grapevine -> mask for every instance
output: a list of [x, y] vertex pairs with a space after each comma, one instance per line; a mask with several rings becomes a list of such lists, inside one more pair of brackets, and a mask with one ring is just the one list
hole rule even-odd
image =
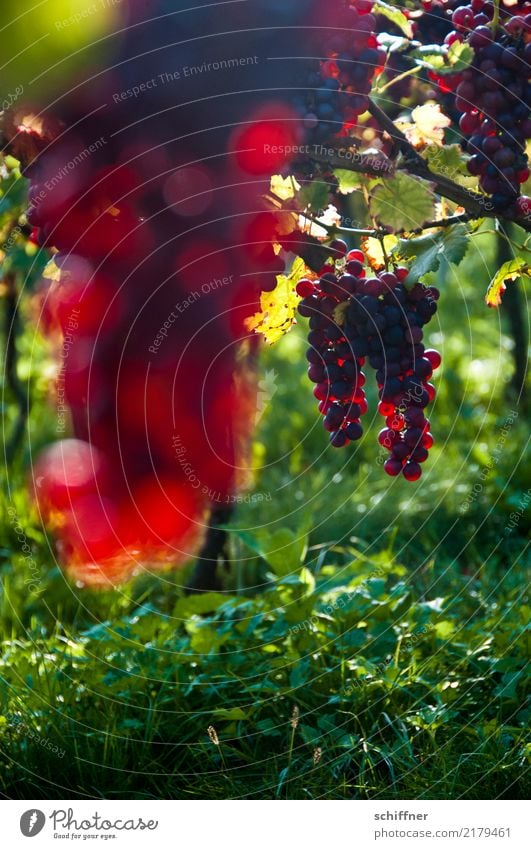
[[[506, 242], [523, 246], [521, 261], [505, 264], [486, 287], [489, 306], [499, 305], [507, 283], [531, 274], [524, 241], [531, 228], [529, 185], [531, 7], [528, 2], [429, 0], [392, 5], [371, 0], [297, 0], [291, 3], [224, 4], [224, 19], [213, 23], [215, 37], [202, 40], [206, 10], [182, 8], [178, 23], [163, 16], [144, 21], [140, 5], [129, 0], [120, 11], [128, 18], [111, 64], [60, 98], [41, 92], [50, 109], [15, 102], [4, 112], [2, 130], [5, 153], [17, 158], [28, 185], [28, 207], [22, 219], [31, 243], [54, 258], [37, 294], [42, 326], [63, 365], [58, 386], [70, 417], [70, 432], [42, 453], [33, 470], [35, 496], [44, 520], [56, 530], [61, 560], [76, 578], [93, 584], [125, 578], [146, 563], [158, 565], [185, 560], [200, 547], [209, 515], [232, 503], [243, 487], [256, 405], [257, 331], [273, 342], [294, 324], [296, 311], [309, 322], [307, 370], [331, 446], [339, 449], [361, 440], [371, 397], [366, 375], [373, 370], [384, 427], [376, 439], [390, 453], [383, 467], [388, 475], [418, 482], [435, 441], [426, 411], [437, 395], [432, 379], [443, 359], [423, 335], [437, 311], [440, 292], [427, 275], [438, 273], [442, 258], [461, 263], [469, 241], [487, 219]], [[167, 45], [176, 47], [182, 72], [167, 72]], [[141, 22], [159, 49], [145, 53]], [[218, 55], [221, 36], [227, 57]]]

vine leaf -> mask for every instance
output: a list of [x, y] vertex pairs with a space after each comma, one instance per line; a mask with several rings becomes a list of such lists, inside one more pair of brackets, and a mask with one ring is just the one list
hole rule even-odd
[[499, 307], [502, 302], [502, 297], [506, 289], [506, 283], [514, 281], [522, 276], [531, 277], [531, 266], [524, 259], [520, 257], [503, 264], [492, 280], [488, 288], [486, 296], [486, 302], [489, 307]]
[[454, 42], [449, 49], [438, 45], [429, 45], [421, 47], [410, 54], [413, 59], [415, 59], [418, 64], [442, 75], [459, 73], [469, 67], [472, 63], [474, 59], [474, 49], [464, 42]]
[[284, 201], [294, 198], [296, 191], [301, 188], [294, 178], [290, 177], [284, 178], [280, 175], [275, 175], [271, 177], [270, 190], [276, 197], [283, 201]]
[[[56, 265], [54, 256], [53, 256], [46, 264], [42, 272], [42, 277], [52, 282], [58, 283], [61, 281], [62, 273], [61, 269]], [[63, 273], [63, 278], [65, 276]]]
[[386, 3], [381, 0], [377, 0], [372, 10], [372, 14], [382, 16], [393, 23], [401, 30], [408, 39], [413, 39], [413, 31], [412, 24], [400, 10]]
[[385, 181], [374, 189], [371, 197], [370, 206], [371, 215], [377, 220], [379, 224], [394, 231], [403, 230], [415, 230], [431, 219], [435, 209], [435, 200], [432, 188], [429, 184], [416, 177], [404, 173], [400, 173]]
[[354, 171], [341, 169], [334, 169], [334, 175], [338, 181], [339, 192], [344, 195], [348, 195], [359, 189], [367, 183], [367, 178], [362, 174]]
[[328, 206], [330, 189], [326, 183], [319, 181], [313, 181], [302, 188], [298, 194], [298, 200], [300, 207], [305, 209], [309, 207], [314, 211], [324, 209]]
[[408, 122], [397, 122], [397, 126], [403, 131], [411, 144], [417, 149], [423, 147], [427, 144], [439, 145], [443, 144], [445, 129], [451, 125], [451, 119], [443, 114], [439, 105], [434, 103], [427, 103], [423, 105], [416, 107], [411, 114], [412, 123]]
[[392, 258], [406, 261], [410, 268], [410, 274], [406, 281], [406, 285], [411, 282], [421, 281], [424, 276], [431, 272], [437, 271], [443, 258], [449, 262], [459, 264], [465, 257], [468, 246], [468, 232], [466, 226], [462, 224], [457, 224], [427, 235], [412, 239], [400, 239]]
[[283, 335], [290, 331], [296, 320], [297, 309], [300, 299], [295, 290], [296, 283], [305, 275], [307, 270], [303, 259], [296, 258], [289, 276], [281, 275], [277, 276], [277, 287], [271, 292], [262, 292], [260, 301], [261, 311], [245, 321], [246, 328], [250, 331], [263, 334], [266, 342], [271, 345], [278, 341]]
[[319, 216], [314, 219], [308, 219], [303, 213], [299, 217], [299, 230], [303, 233], [307, 233], [315, 239], [323, 241], [328, 239], [330, 228], [334, 228], [340, 226], [341, 222], [341, 218], [336, 207], [330, 204], [325, 210], [319, 210]]
[[435, 173], [442, 175], [465, 187], [474, 188], [478, 187], [478, 180], [468, 172], [467, 163], [467, 158], [463, 156], [461, 145], [456, 144], [440, 146], [436, 144], [430, 144], [423, 153], [431, 170]]
[[383, 247], [388, 257], [397, 246], [398, 240], [395, 235], [391, 234], [383, 237], [383, 246], [379, 239], [371, 237], [363, 237], [361, 240], [361, 247], [367, 258], [368, 263], [373, 271], [380, 271], [385, 268], [385, 257]]

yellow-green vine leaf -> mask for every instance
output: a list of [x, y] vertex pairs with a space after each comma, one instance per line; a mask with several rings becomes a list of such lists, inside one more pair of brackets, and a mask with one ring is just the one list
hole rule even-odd
[[462, 71], [471, 65], [474, 59], [474, 50], [465, 42], [454, 42], [449, 49], [443, 46], [433, 45], [424, 46], [420, 47], [410, 54], [413, 59], [420, 65], [440, 74], [454, 74]]
[[297, 309], [300, 299], [295, 290], [296, 283], [306, 274], [306, 267], [303, 259], [297, 258], [293, 265], [290, 276], [281, 275], [277, 276], [277, 287], [271, 292], [262, 292], [260, 301], [261, 311], [246, 320], [245, 324], [247, 329], [263, 335], [267, 343], [271, 345], [276, 342], [291, 329], [296, 322]]
[[377, 1], [373, 8], [372, 13], [375, 15], [379, 15], [385, 17], [399, 28], [408, 39], [413, 39], [413, 30], [411, 22], [406, 17], [399, 9], [386, 3], [381, 0], [377, 0]]
[[275, 195], [279, 199], [285, 201], [295, 197], [296, 192], [300, 190], [300, 186], [294, 178], [290, 176], [284, 178], [280, 175], [275, 175], [271, 177], [270, 188], [271, 193]]
[[60, 282], [62, 274], [61, 270], [56, 264], [53, 256], [47, 263], [42, 273], [42, 277], [50, 281], [55, 282]]
[[531, 277], [531, 266], [522, 258], [517, 258], [503, 264], [492, 280], [487, 291], [486, 298], [486, 302], [489, 307], [499, 307], [502, 302], [502, 297], [506, 289], [506, 282], [512, 282], [522, 276]]
[[363, 237], [361, 240], [361, 248], [365, 254], [368, 262], [373, 271], [380, 271], [385, 268], [385, 258], [384, 249], [388, 257], [398, 244], [398, 239], [394, 234], [390, 234], [383, 237], [383, 246], [381, 240], [373, 237]]

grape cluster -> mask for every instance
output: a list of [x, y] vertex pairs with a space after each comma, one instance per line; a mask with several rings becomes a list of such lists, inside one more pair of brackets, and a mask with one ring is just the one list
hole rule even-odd
[[380, 402], [378, 411], [385, 417], [386, 426], [379, 434], [379, 443], [391, 452], [384, 469], [391, 476], [402, 474], [409, 481], [417, 481], [422, 473], [421, 464], [427, 460], [433, 440], [424, 410], [435, 399], [436, 391], [430, 379], [441, 363], [441, 356], [436, 350], [426, 350], [423, 341], [423, 328], [437, 312], [438, 290], [417, 283], [411, 287], [404, 284], [410, 272], [403, 266], [368, 277], [363, 264], [365, 255], [360, 251], [347, 252], [343, 242], [337, 240], [330, 246], [337, 265], [326, 270], [317, 281], [301, 280], [296, 289], [301, 298], [299, 314], [310, 319], [309, 348], [307, 353], [310, 380], [317, 385], [314, 390], [332, 446], [341, 447], [361, 438], [363, 432], [360, 420], [368, 408], [364, 390], [365, 378], [362, 369], [367, 362], [375, 370]]
[[531, 136], [531, 86], [529, 82], [531, 67], [531, 45], [528, 38], [531, 33], [531, 3], [521, 3], [519, 8], [501, 9], [498, 29], [493, 30], [494, 4], [488, 0], [471, 0], [469, 5], [453, 3], [449, 12], [454, 29], [444, 39], [448, 46], [465, 40], [474, 50], [473, 64], [460, 74], [437, 78], [444, 90], [455, 89], [455, 107], [460, 116], [459, 126], [464, 138], [467, 151], [472, 155], [467, 165], [471, 174], [478, 177], [480, 186], [498, 208], [514, 207], [515, 213], [526, 214], [530, 199], [520, 197], [521, 185], [527, 181], [530, 175], [525, 143]]
[[[365, 361], [338, 322], [337, 309], [351, 300], [361, 279], [362, 267], [357, 251], [348, 255], [344, 274], [337, 276], [332, 265], [316, 283], [307, 279], [301, 280], [296, 289], [303, 299], [299, 306], [300, 314], [310, 318], [309, 346], [307, 353], [309, 365], [308, 374], [310, 381], [316, 384], [314, 394], [319, 403], [319, 409], [324, 417], [324, 427], [330, 434], [330, 442], [335, 447], [342, 447], [361, 438], [363, 431], [360, 419], [368, 410], [364, 389], [365, 376], [362, 370]], [[342, 244], [338, 241], [332, 247], [343, 251]]]
[[[319, 54], [325, 57], [317, 67], [312, 67], [305, 80], [305, 93], [300, 96], [296, 105], [301, 116], [308, 143], [319, 144], [336, 135], [344, 134], [357, 123], [358, 117], [368, 110], [369, 102], [368, 97], [375, 74], [381, 71], [385, 63], [386, 53], [379, 48], [375, 33], [376, 19], [372, 13], [374, 0], [354, 0], [350, 3], [344, 3], [335, 10], [333, 33], [317, 46]], [[330, 30], [328, 7], [323, 13], [321, 24], [324, 33]]]
[[462, 80], [457, 89], [456, 107], [461, 114], [460, 128], [464, 136], [468, 138], [467, 149], [472, 155], [468, 165], [470, 173], [479, 177], [481, 186], [497, 206], [503, 207], [515, 202], [520, 192], [520, 187], [529, 177], [528, 161], [525, 150], [526, 140], [531, 137], [531, 86], [528, 81], [531, 68], [531, 44], [525, 44], [522, 36], [526, 32], [531, 33], [531, 15], [509, 17], [505, 22], [505, 29], [494, 34], [489, 26], [492, 15], [492, 4], [475, 0], [470, 7], [461, 6], [453, 13], [452, 20], [456, 28], [456, 37], [463, 37], [469, 29], [468, 42], [475, 50], [474, 64], [463, 72]]

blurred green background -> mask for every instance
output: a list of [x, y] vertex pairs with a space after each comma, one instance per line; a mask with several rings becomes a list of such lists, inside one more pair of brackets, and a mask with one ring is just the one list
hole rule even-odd
[[[45, 260], [16, 232], [9, 245], [4, 229], [2, 298], [4, 330], [10, 325], [19, 291], [16, 379], [32, 402], [24, 440], [3, 470], [0, 551], [0, 793], [11, 798], [523, 798], [529, 792], [526, 687], [529, 615], [527, 595], [531, 489], [528, 460], [529, 420], [524, 391], [516, 392], [509, 310], [489, 311], [483, 302], [487, 283], [499, 264], [499, 238], [490, 232], [472, 235], [467, 258], [457, 269], [444, 264], [436, 278], [442, 292], [439, 314], [430, 328], [429, 343], [443, 352], [443, 367], [437, 374], [438, 397], [429, 414], [437, 443], [418, 485], [386, 477], [376, 436], [381, 425], [375, 415], [361, 443], [339, 452], [329, 447], [306, 376], [304, 321], [261, 357], [262, 410], [253, 451], [255, 485], [238, 507], [230, 531], [231, 563], [223, 578], [225, 592], [187, 596], [183, 590], [193, 565], [158, 575], [146, 573], [114, 592], [95, 592], [70, 584], [54, 562], [53, 543], [40, 525], [27, 495], [27, 476], [32, 457], [55, 437], [55, 418], [49, 402], [52, 368], [51, 353], [35, 329], [34, 289]], [[4, 440], [10, 447], [20, 408], [5, 367], [2, 384]], [[1, 213], [4, 228], [19, 201], [8, 183], [18, 177], [5, 171]], [[522, 290], [517, 308], [527, 325], [526, 298]], [[14, 279], [15, 301], [5, 281]], [[376, 408], [376, 394], [370, 389], [371, 410]]]

